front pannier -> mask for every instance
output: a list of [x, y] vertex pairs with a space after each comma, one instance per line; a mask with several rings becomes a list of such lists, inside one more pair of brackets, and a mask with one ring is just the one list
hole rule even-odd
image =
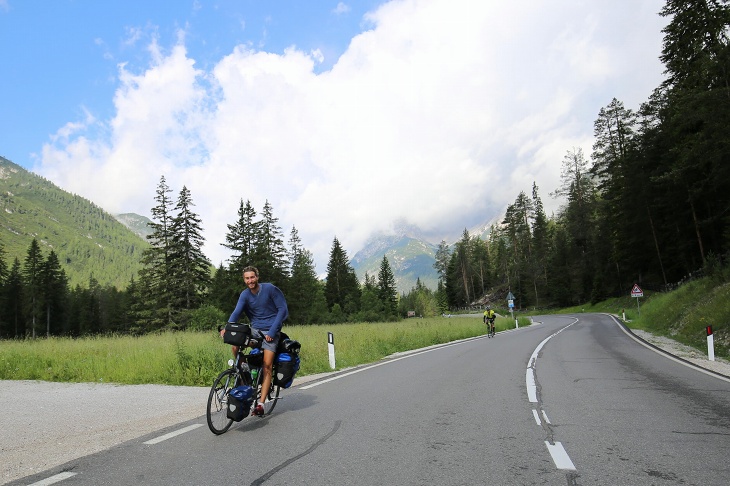
[[253, 388], [250, 386], [239, 386], [230, 390], [228, 398], [227, 415], [228, 418], [237, 422], [242, 420], [249, 414], [253, 400]]

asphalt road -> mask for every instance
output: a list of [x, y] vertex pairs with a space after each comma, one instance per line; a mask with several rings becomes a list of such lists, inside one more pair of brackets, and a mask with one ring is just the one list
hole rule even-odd
[[246, 419], [220, 437], [209, 432], [204, 416], [140, 437], [99, 453], [88, 455], [10, 484], [31, 484], [51, 478], [63, 485], [134, 484], [164, 485], [257, 484], [378, 485], [382, 484], [503, 485], [552, 484], [585, 485], [726, 484], [730, 470], [725, 462], [730, 450], [730, 381], [697, 371], [661, 355], [632, 340], [611, 317], [599, 315], [545, 317], [535, 326], [499, 334], [494, 339], [478, 338], [412, 353], [288, 389], [271, 417]]

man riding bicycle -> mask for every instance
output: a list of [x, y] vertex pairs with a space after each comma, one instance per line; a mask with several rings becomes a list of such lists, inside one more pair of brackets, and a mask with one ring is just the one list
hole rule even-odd
[[[264, 404], [272, 382], [272, 370], [283, 321], [288, 317], [288, 307], [284, 296], [280, 289], [271, 283], [259, 283], [259, 273], [257, 268], [250, 266], [243, 269], [243, 278], [247, 288], [241, 292], [237, 305], [228, 320], [229, 323], [237, 323], [243, 311], [250, 320], [253, 335], [262, 339], [263, 361], [262, 371], [263, 375], [261, 401], [252, 414], [263, 416], [265, 413]], [[234, 357], [238, 351], [238, 347], [233, 345], [233, 351]]]
[[484, 322], [487, 326], [488, 330], [488, 334], [490, 337], [494, 335], [495, 328], [495, 324], [494, 324], [496, 316], [495, 311], [491, 309], [488, 305], [484, 313]]

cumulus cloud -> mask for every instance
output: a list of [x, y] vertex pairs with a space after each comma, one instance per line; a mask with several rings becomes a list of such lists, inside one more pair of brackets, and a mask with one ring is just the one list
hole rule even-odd
[[152, 64], [142, 73], [131, 73], [121, 64], [113, 119], [94, 122], [93, 135], [64, 127], [56, 141], [45, 146], [38, 172], [66, 189], [85, 196], [111, 211], [149, 213], [161, 174], [175, 192], [187, 185], [206, 229], [206, 252], [216, 264], [228, 257], [222, 246], [227, 224], [235, 223], [239, 200], [250, 200], [259, 211], [268, 199], [286, 235], [295, 224], [306, 247], [315, 253], [319, 271], [323, 271], [333, 238], [337, 236], [352, 257], [373, 232], [388, 231], [397, 220], [417, 226], [437, 240], [446, 235], [460, 236], [463, 229], [492, 219], [523, 190], [529, 193], [536, 180], [548, 210], [555, 204], [547, 195], [559, 185], [560, 164], [566, 151], [577, 146], [590, 154], [594, 119], [614, 96], [635, 109], [661, 81], [660, 49], [662, 20], [656, 14], [662, 2], [596, 2], [548, 1], [482, 2], [443, 0], [402, 0], [384, 4], [365, 18], [373, 28], [358, 35], [329, 71], [316, 73], [319, 54], [291, 48], [278, 55], [240, 44], [209, 70], [196, 69], [184, 46], [184, 36], [167, 53], [151, 41]]

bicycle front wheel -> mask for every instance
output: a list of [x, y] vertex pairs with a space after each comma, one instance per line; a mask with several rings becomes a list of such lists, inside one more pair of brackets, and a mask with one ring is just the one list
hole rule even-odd
[[228, 398], [228, 394], [231, 389], [237, 386], [240, 380], [240, 376], [238, 372], [233, 369], [227, 369], [220, 374], [213, 383], [209, 394], [206, 413], [207, 421], [209, 428], [214, 434], [219, 435], [224, 433], [229, 429], [234, 421], [227, 416]]

